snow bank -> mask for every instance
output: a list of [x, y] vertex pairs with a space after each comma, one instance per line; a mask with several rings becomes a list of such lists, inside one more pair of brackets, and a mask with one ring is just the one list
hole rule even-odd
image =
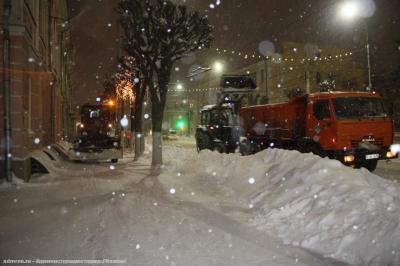
[[[281, 238], [285, 244], [300, 246], [354, 265], [400, 265], [400, 184], [380, 178], [364, 169], [358, 170], [343, 166], [339, 161], [320, 158], [314, 155], [276, 149], [269, 149], [252, 156], [240, 156], [236, 154], [220, 154], [208, 151], [204, 151], [199, 154], [182, 149], [178, 151], [167, 151], [164, 157], [174, 160], [165, 164], [168, 168], [165, 174], [160, 177], [168, 187], [168, 192], [175, 185], [180, 187], [174, 188], [174, 196], [183, 197], [204, 194], [203, 199], [230, 203], [240, 207], [244, 212], [250, 215], [250, 225]], [[185, 191], [189, 186], [192, 191]]]

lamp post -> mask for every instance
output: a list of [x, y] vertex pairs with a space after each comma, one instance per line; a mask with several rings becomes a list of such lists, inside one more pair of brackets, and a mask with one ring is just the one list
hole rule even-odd
[[[361, 9], [362, 7], [357, 3], [353, 0], [354, 1], [349, 1], [342, 3], [339, 7], [339, 13], [340, 17], [346, 20], [351, 20], [355, 18], [362, 18]], [[370, 51], [370, 44], [368, 26], [366, 18], [364, 18], [364, 24], [366, 36], [366, 42], [367, 62], [368, 84], [367, 91], [370, 91], [372, 88], [371, 72]]]
[[[186, 131], [187, 136], [190, 136], [191, 123], [190, 118], [190, 107], [189, 94], [189, 90], [186, 90], [187, 94], [186, 95], [185, 94], [186, 98], [182, 100], [182, 104], [187, 106], [187, 111], [186, 109], [187, 117], [187, 133]], [[179, 82], [176, 86], [176, 88], [177, 90], [182, 92], [185, 91], [184, 88], [184, 86], [180, 83]]]
[[[194, 80], [194, 78], [207, 72], [211, 71], [213, 72], [208, 74], [208, 86], [211, 87], [211, 80], [213, 77], [213, 75], [217, 75], [217, 76], [222, 74], [225, 68], [223, 63], [219, 61], [215, 61], [212, 65], [211, 67], [205, 67], [199, 66], [191, 70], [187, 76], [185, 76], [191, 80]], [[197, 122], [199, 111], [200, 111], [199, 104], [200, 99], [199, 98], [199, 92], [197, 91], [196, 93], [197, 97], [195, 110], [196, 110], [194, 118]], [[190, 103], [188, 103], [189, 105], [190, 107]], [[202, 84], [205, 85], [207, 84]]]

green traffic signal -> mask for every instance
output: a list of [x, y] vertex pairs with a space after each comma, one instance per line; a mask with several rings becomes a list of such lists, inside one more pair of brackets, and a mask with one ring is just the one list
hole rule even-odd
[[183, 129], [187, 126], [186, 125], [185, 121], [181, 118], [180, 117], [176, 124], [176, 127], [179, 129]]

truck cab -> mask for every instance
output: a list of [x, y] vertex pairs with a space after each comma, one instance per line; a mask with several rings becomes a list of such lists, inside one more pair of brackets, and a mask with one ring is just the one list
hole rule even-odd
[[312, 139], [314, 143], [318, 145], [319, 153], [340, 160], [346, 165], [362, 166], [370, 170], [375, 170], [378, 159], [388, 159], [398, 156], [390, 152], [390, 146], [393, 142], [393, 136], [394, 128], [392, 119], [389, 116], [384, 105], [381, 97], [375, 93], [359, 92], [330, 92], [328, 93], [322, 93], [312, 94], [308, 96], [307, 112], [307, 130], [306, 134], [308, 139]]
[[237, 117], [234, 113], [232, 106], [232, 102], [220, 105], [212, 105], [204, 106], [200, 113], [200, 125], [197, 127], [195, 136], [196, 138], [197, 149], [200, 150], [206, 149], [215, 150], [221, 152], [234, 152], [238, 145], [240, 135], [239, 128], [236, 123]]

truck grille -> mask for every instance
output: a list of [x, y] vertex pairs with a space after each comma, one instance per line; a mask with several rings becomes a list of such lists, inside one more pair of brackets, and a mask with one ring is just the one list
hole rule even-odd
[[[351, 143], [351, 147], [355, 149], [358, 148], [359, 148], [359, 143], [363, 142], [362, 139], [370, 139], [368, 138], [370, 137], [366, 136], [364, 137], [360, 140], [352, 140]], [[376, 138], [372, 141], [366, 141], [379, 147], [383, 147], [383, 138]]]

